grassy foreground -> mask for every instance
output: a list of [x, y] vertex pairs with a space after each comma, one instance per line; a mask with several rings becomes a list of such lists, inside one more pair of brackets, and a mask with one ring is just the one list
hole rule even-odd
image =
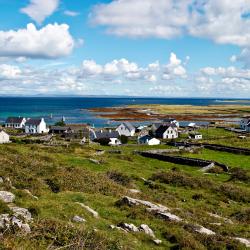
[[[134, 150], [144, 150], [150, 147], [141, 146], [137, 147], [132, 145], [120, 147], [121, 153], [114, 153], [111, 147], [70, 145], [69, 147], [52, 147], [41, 145], [10, 144], [0, 146], [0, 176], [10, 178], [12, 185], [8, 183], [0, 184], [0, 190], [11, 191], [16, 195], [16, 204], [21, 207], [28, 208], [34, 218], [31, 228], [32, 232], [28, 235], [9, 231], [0, 236], [0, 249], [200, 249], [246, 249], [244, 245], [233, 239], [233, 237], [250, 238], [250, 212], [249, 207], [250, 199], [249, 170], [250, 156], [240, 156], [227, 153], [205, 150], [187, 156], [214, 160], [228, 164], [233, 169], [231, 174], [222, 173], [219, 169], [215, 169], [213, 173], [205, 174], [195, 167], [177, 165], [147, 158], [134, 154]], [[199, 224], [216, 232], [216, 236], [206, 236], [196, 233], [182, 223], [165, 221], [152, 215], [143, 207], [118, 206], [116, 202], [125, 195], [157, 203], [170, 207], [175, 214], [192, 224]], [[157, 238], [163, 240], [159, 246], [155, 245], [151, 237], [141, 233], [127, 233], [108, 227], [112, 224], [116, 225], [121, 222], [132, 223], [136, 225], [147, 224], [154, 232]], [[81, 202], [97, 211], [100, 216], [95, 218], [75, 202]], [[86, 219], [86, 223], [72, 223], [72, 217], [78, 215]], [[230, 219], [232, 223], [227, 223], [224, 219], [211, 217], [208, 212]], [[6, 206], [0, 202], [0, 214], [6, 211]], [[236, 139], [227, 139], [227, 143], [233, 144]], [[138, 189], [140, 193], [132, 193], [129, 189]], [[28, 194], [25, 189], [29, 190], [37, 199]], [[162, 145], [152, 148], [167, 148]], [[100, 164], [94, 163], [91, 159], [97, 160]], [[100, 150], [105, 150], [104, 154], [99, 154]]]

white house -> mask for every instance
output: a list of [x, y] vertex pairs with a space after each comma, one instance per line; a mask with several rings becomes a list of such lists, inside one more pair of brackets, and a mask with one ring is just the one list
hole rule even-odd
[[120, 140], [117, 138], [110, 138], [110, 140], [109, 145], [112, 146], [117, 146], [122, 144]]
[[10, 141], [9, 139], [10, 139], [9, 135], [4, 131], [0, 129], [0, 144], [7, 143], [11, 142]]
[[250, 132], [250, 117], [243, 117], [241, 121], [240, 122], [240, 127], [241, 129], [246, 131], [249, 132]]
[[120, 135], [123, 135], [128, 137], [136, 135], [135, 134], [136, 129], [131, 123], [127, 122], [125, 122], [121, 124], [117, 127], [116, 131], [118, 131]]
[[202, 135], [203, 134], [197, 133], [190, 133], [189, 136], [190, 139], [199, 140], [201, 140], [203, 138]]
[[25, 125], [25, 133], [30, 134], [41, 134], [49, 132], [46, 126], [46, 121], [45, 123], [44, 118], [30, 118], [32, 119], [28, 119]]
[[178, 129], [176, 125], [174, 124], [169, 124], [167, 125], [161, 125], [155, 132], [155, 134], [157, 138], [168, 139], [174, 139], [178, 138]]
[[179, 123], [176, 119], [172, 118], [165, 118], [167, 119], [163, 119], [163, 123], [168, 124], [172, 124], [176, 125], [177, 129], [178, 128], [180, 127]]
[[6, 121], [5, 122], [5, 127], [8, 128], [23, 129], [25, 127], [26, 119], [27, 118], [21, 117], [8, 117]]
[[139, 137], [138, 140], [138, 144], [154, 145], [158, 145], [162, 142], [158, 139], [154, 138], [149, 135], [144, 135], [146, 136]]

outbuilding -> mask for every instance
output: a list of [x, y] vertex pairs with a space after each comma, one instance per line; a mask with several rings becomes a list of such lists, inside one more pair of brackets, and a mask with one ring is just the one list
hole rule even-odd
[[0, 144], [9, 143], [10, 143], [10, 137], [5, 131], [0, 129]]

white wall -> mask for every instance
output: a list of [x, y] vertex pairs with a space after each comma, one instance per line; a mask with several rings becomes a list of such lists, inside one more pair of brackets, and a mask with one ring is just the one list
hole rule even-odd
[[173, 129], [175, 128], [170, 127], [164, 132], [163, 137], [163, 139], [173, 139], [178, 138], [178, 132], [177, 128]]
[[118, 131], [120, 135], [128, 136], [128, 137], [130, 136], [134, 136], [135, 132], [135, 130], [129, 131], [125, 125], [123, 124], [122, 124], [115, 130]]
[[9, 138], [10, 138], [8, 134], [3, 131], [1, 131], [0, 134], [0, 144], [6, 143], [10, 142]]

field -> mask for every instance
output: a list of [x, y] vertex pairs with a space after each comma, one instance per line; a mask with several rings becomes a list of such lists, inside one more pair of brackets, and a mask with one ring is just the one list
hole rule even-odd
[[[0, 186], [1, 190], [10, 191], [16, 195], [15, 205], [28, 208], [34, 219], [31, 225], [31, 234], [25, 235], [18, 231], [8, 230], [1, 235], [0, 249], [200, 249], [246, 249], [245, 245], [234, 238], [250, 238], [250, 212], [249, 208], [250, 196], [250, 156], [232, 154], [204, 149], [193, 154], [185, 153], [186, 156], [212, 160], [227, 164], [230, 168], [230, 173], [225, 173], [216, 168], [209, 173], [203, 173], [196, 167], [184, 166], [142, 157], [133, 151], [151, 149], [152, 147], [132, 145], [115, 148], [93, 145], [82, 145], [72, 144], [68, 147], [50, 146], [35, 144], [14, 144], [0, 145], [0, 176], [11, 179], [11, 183], [3, 182]], [[117, 203], [123, 196], [127, 196], [163, 205], [169, 207], [172, 213], [182, 218], [181, 222], [164, 220], [147, 211], [144, 206], [132, 206], [122, 205]], [[210, 128], [204, 141], [250, 148], [250, 139], [241, 140], [224, 130]], [[154, 231], [156, 238], [162, 240], [161, 244], [156, 245], [151, 237], [142, 232], [126, 233], [115, 228], [111, 230], [110, 225], [116, 225], [122, 222], [131, 223], [137, 226], [145, 223]], [[192, 226], [197, 224], [214, 231], [215, 235], [206, 235], [195, 232]], [[99, 213], [99, 217], [95, 218], [87, 210], [82, 208], [77, 202], [83, 203]], [[76, 223], [71, 220], [76, 215], [83, 217], [87, 221], [83, 223]], [[5, 212], [7, 208], [4, 204], [0, 203], [0, 214]], [[164, 149], [169, 146], [161, 145], [153, 148]], [[140, 190], [135, 194], [132, 189]], [[32, 196], [24, 190], [31, 191]], [[211, 214], [221, 216], [215, 218]]]
[[95, 113], [99, 116], [103, 118], [107, 118], [112, 119], [117, 121], [122, 120], [128, 120], [137, 121], [150, 120], [161, 119], [167, 116], [170, 116], [180, 121], [182, 120], [191, 121], [225, 121], [225, 119], [228, 121], [244, 116], [250, 115], [250, 105], [235, 105], [237, 104], [226, 105], [220, 104], [222, 105], [197, 106], [189, 105], [163, 105], [154, 104], [150, 105], [131, 105], [122, 107], [102, 108], [94, 108], [89, 110]]

